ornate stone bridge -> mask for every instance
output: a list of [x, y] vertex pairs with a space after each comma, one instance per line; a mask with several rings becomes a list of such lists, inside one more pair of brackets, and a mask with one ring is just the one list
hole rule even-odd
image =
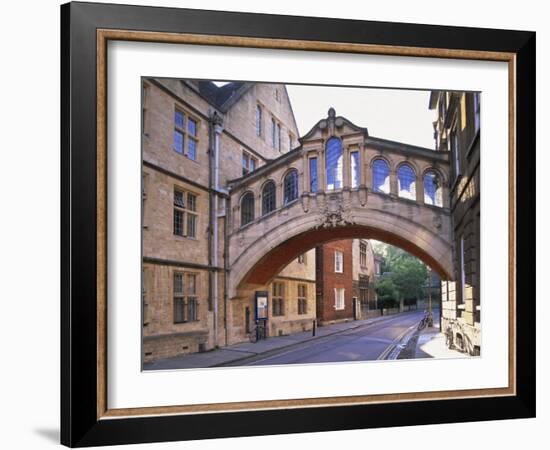
[[444, 279], [452, 279], [454, 275], [448, 193], [449, 162], [447, 153], [385, 140], [369, 136], [368, 131], [335, 114], [331, 107], [327, 118], [319, 121], [307, 135], [300, 139], [300, 146], [259, 168], [250, 175], [229, 182], [230, 196], [228, 214], [228, 258], [229, 264], [228, 287], [229, 298], [237, 297], [241, 293], [268, 284], [275, 275], [297, 256], [318, 244], [332, 240], [348, 238], [364, 238], [381, 240], [401, 247], [420, 258]]

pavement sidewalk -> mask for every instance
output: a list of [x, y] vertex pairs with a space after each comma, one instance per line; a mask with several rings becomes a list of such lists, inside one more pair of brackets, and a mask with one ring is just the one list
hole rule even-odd
[[425, 328], [419, 333], [415, 351], [414, 358], [465, 358], [470, 356], [466, 353], [463, 353], [459, 351], [447, 348], [445, 334], [440, 332], [440, 327], [439, 323], [434, 323], [434, 327], [430, 328]]
[[143, 370], [160, 370], [215, 367], [237, 362], [261, 354], [268, 355], [273, 352], [299, 344], [364, 326], [398, 316], [395, 314], [383, 316], [322, 326], [317, 328], [315, 336], [309, 331], [289, 335], [272, 337], [254, 342], [244, 342], [201, 353], [188, 354], [143, 364]]

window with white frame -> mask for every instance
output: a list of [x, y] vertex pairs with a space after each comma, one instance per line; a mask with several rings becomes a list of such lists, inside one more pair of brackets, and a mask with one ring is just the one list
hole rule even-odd
[[335, 272], [338, 273], [343, 273], [343, 252], [339, 251], [335, 251]]
[[334, 289], [335, 293], [335, 304], [334, 306], [336, 310], [341, 310], [345, 309], [345, 289], [343, 288], [336, 288]]
[[367, 244], [363, 242], [361, 242], [360, 245], [360, 264], [362, 267], [366, 267], [367, 265]]

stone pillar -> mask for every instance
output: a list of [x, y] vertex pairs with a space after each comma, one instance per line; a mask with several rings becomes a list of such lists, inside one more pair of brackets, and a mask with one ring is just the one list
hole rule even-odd
[[343, 183], [342, 187], [345, 188], [350, 188], [351, 186], [350, 167], [350, 150], [348, 146], [347, 145], [344, 149], [343, 154]]
[[262, 199], [261, 186], [259, 187], [260, 191], [257, 194], [257, 196], [255, 192], [255, 209], [254, 207], [255, 213], [255, 219], [261, 218], [262, 214]]
[[284, 191], [283, 193], [284, 187], [284, 181], [282, 180], [279, 182], [275, 182], [276, 188], [276, 204], [277, 208], [281, 208], [284, 204]]
[[440, 188], [442, 191], [442, 204], [444, 208], [450, 208], [450, 191], [449, 187], [447, 183], [442, 183], [442, 185]]
[[368, 164], [366, 160], [366, 151], [364, 145], [360, 145], [359, 152], [359, 168], [360, 172], [359, 185], [364, 186], [370, 185], [368, 182], [369, 171]]
[[398, 196], [398, 190], [397, 173], [395, 169], [391, 167], [390, 172], [390, 194], [397, 196]]
[[309, 193], [310, 189], [310, 183], [309, 164], [309, 160], [307, 152], [304, 151], [303, 158], [303, 173], [302, 194], [304, 194]]
[[422, 174], [418, 174], [416, 180], [416, 200], [418, 204], [424, 204], [424, 186]]
[[325, 153], [323, 149], [319, 149], [318, 152], [317, 170], [318, 174], [318, 191], [326, 192], [326, 178], [325, 173], [326, 175], [325, 160]]

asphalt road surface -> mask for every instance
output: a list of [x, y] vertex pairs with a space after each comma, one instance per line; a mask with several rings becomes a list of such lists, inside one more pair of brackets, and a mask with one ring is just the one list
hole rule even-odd
[[391, 316], [385, 319], [354, 329], [302, 343], [269, 355], [258, 355], [245, 360], [240, 360], [235, 365], [241, 366], [294, 364], [372, 360], [381, 359], [414, 327], [418, 324], [424, 314], [422, 310]]

